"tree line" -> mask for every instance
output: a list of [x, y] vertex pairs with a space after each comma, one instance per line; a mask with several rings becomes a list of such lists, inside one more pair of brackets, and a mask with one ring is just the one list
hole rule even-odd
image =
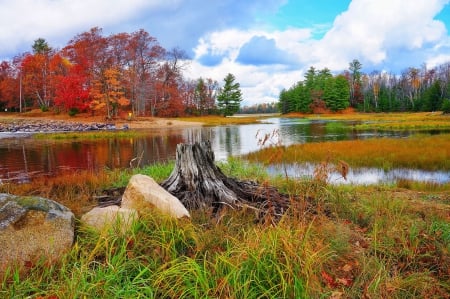
[[349, 63], [349, 68], [340, 74], [332, 75], [329, 69], [316, 70], [313, 66], [306, 73], [303, 80], [280, 92], [278, 105], [280, 112], [285, 113], [295, 112], [310, 113], [318, 113], [328, 111], [337, 111], [352, 107], [360, 111], [371, 112], [434, 111], [441, 110], [450, 114], [450, 62], [428, 69], [425, 64], [420, 68], [410, 67], [398, 75], [392, 73], [376, 71], [366, 74], [361, 71], [363, 65], [356, 59]]
[[189, 62], [187, 55], [183, 50], [176, 48], [169, 50], [163, 48], [154, 37], [142, 29], [132, 33], [121, 33], [104, 36], [101, 28], [95, 27], [87, 31], [79, 34], [70, 40], [63, 49], [53, 49], [44, 38], [35, 39], [31, 52], [22, 53], [11, 60], [0, 62], [0, 106], [2, 110], [24, 111], [31, 108], [51, 109], [67, 112], [72, 115], [81, 112], [88, 112], [102, 114], [109, 118], [116, 116], [121, 113], [130, 112], [138, 116], [172, 116], [218, 114], [228, 115], [236, 113], [242, 100], [239, 83], [234, 82], [235, 78], [231, 73], [225, 77], [225, 86], [221, 88], [218, 82], [210, 78], [187, 79], [183, 77], [183, 72]]

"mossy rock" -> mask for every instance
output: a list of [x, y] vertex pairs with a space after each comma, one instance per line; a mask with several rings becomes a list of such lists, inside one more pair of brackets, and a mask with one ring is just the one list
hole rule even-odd
[[8, 268], [15, 269], [16, 267], [22, 272], [29, 265], [44, 260], [51, 263], [59, 260], [61, 256], [71, 248], [74, 238], [74, 215], [68, 208], [52, 200], [41, 197], [29, 196], [17, 196], [9, 194], [0, 193], [0, 278], [4, 275]]

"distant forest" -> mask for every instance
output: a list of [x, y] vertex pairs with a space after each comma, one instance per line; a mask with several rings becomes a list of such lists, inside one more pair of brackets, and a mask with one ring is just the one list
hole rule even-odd
[[305, 75], [304, 80], [298, 82], [288, 89], [280, 92], [278, 107], [281, 113], [300, 112], [304, 113], [333, 111], [337, 111], [352, 107], [360, 111], [369, 112], [435, 111], [440, 110], [450, 114], [450, 62], [428, 69], [425, 64], [420, 68], [410, 67], [398, 75], [392, 73], [375, 71], [367, 74], [361, 72], [362, 64], [356, 59], [349, 63], [349, 69], [340, 74], [333, 76], [328, 68], [317, 70], [311, 66]]
[[182, 76], [189, 60], [185, 52], [177, 48], [168, 50], [162, 47], [155, 38], [142, 29], [132, 33], [121, 33], [104, 36], [101, 28], [95, 27], [72, 38], [64, 48], [58, 49], [51, 47], [43, 37], [36, 39], [29, 52], [19, 54], [11, 60], [0, 62], [0, 109], [10, 111], [24, 111], [35, 108], [48, 109], [75, 114], [83, 111], [110, 117], [130, 111], [136, 115], [166, 116], [199, 115], [218, 113], [216, 102], [217, 96], [220, 90], [218, 82], [209, 78], [187, 79]]
[[271, 113], [275, 113], [279, 112], [278, 105], [278, 103], [274, 102], [270, 103], [266, 103], [256, 104], [249, 106], [244, 106], [240, 108], [238, 113], [243, 114], [252, 114]]

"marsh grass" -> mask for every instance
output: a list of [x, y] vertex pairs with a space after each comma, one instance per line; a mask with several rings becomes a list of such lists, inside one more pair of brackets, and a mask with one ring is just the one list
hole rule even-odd
[[[0, 297], [11, 298], [298, 298], [445, 298], [450, 291], [450, 260], [449, 193], [444, 191], [423, 192], [401, 189], [395, 186], [333, 186], [325, 183], [317, 184], [310, 180], [295, 181], [285, 177], [270, 178], [258, 166], [233, 160], [228, 164], [221, 166], [225, 174], [239, 178], [249, 177], [258, 181], [267, 181], [293, 196], [292, 207], [276, 226], [258, 224], [252, 210], [225, 210], [219, 222], [207, 211], [193, 211], [191, 221], [170, 219], [156, 212], [143, 215], [134, 222], [129, 232], [122, 234], [116, 226], [99, 233], [77, 224], [77, 236], [72, 250], [57, 264], [49, 266], [44, 263], [32, 266], [29, 275], [21, 276], [13, 269], [1, 283]], [[168, 176], [174, 165], [158, 165], [153, 167], [96, 173], [85, 173], [63, 179], [20, 186], [1, 187], [12, 193], [39, 194], [60, 200], [67, 196], [66, 205], [74, 207], [82, 203], [74, 203], [105, 187], [124, 184], [133, 173], [144, 173], [157, 176], [159, 181]], [[311, 212], [301, 207], [307, 197], [312, 197], [323, 206]]]
[[416, 135], [406, 139], [395, 139], [387, 138], [325, 142], [300, 144], [293, 145], [283, 148], [282, 154], [274, 154], [280, 153], [280, 149], [275, 147], [265, 148], [256, 152], [244, 156], [251, 161], [262, 161], [262, 163], [282, 163], [321, 162], [332, 157], [334, 163], [338, 163], [339, 160], [345, 161], [351, 167], [376, 167], [388, 170], [394, 168], [409, 168], [429, 170], [450, 170], [450, 134], [439, 134], [430, 136], [420, 135]]
[[259, 123], [266, 117], [255, 116], [235, 117], [230, 117], [216, 116], [210, 115], [212, 116], [185, 117], [181, 117], [176, 119], [179, 120], [193, 122], [198, 122], [202, 123], [206, 126], [230, 125], [252, 124]]
[[[335, 124], [329, 126], [327, 123], [327, 129], [337, 129], [338, 124], [344, 124], [349, 121], [360, 122], [350, 126], [351, 129], [360, 130], [366, 130], [370, 129], [396, 131], [400, 131], [407, 130], [411, 131], [434, 130], [450, 130], [450, 117], [438, 111], [438, 112], [401, 113], [336, 113], [313, 115], [297, 114], [287, 115], [287, 117], [301, 117], [309, 119], [332, 120]], [[348, 129], [349, 127], [345, 128], [346, 125], [340, 129]]]

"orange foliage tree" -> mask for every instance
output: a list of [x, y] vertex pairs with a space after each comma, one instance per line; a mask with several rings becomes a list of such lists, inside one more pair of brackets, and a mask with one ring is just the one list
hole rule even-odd
[[91, 91], [92, 101], [90, 105], [93, 110], [106, 110], [106, 116], [109, 120], [113, 116], [117, 116], [119, 108], [130, 105], [130, 101], [124, 97], [124, 92], [119, 80], [120, 72], [116, 69], [112, 68], [104, 71], [104, 77], [100, 80], [96, 80]]

